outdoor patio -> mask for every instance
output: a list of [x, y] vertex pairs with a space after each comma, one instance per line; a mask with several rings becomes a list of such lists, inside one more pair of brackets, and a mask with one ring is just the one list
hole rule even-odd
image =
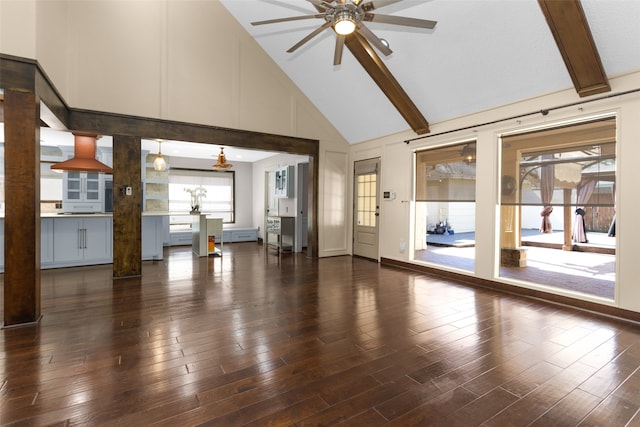
[[[536, 230], [523, 230], [522, 241], [527, 250], [527, 267], [500, 267], [499, 276], [516, 280], [564, 289], [609, 299], [614, 299], [615, 275], [615, 244], [615, 237], [610, 237], [604, 233], [587, 232], [588, 243], [578, 244], [577, 251], [562, 251], [563, 231], [544, 234]], [[419, 260], [465, 270], [473, 271], [475, 263], [475, 233], [438, 234], [427, 234], [427, 250], [415, 251], [415, 260]]]

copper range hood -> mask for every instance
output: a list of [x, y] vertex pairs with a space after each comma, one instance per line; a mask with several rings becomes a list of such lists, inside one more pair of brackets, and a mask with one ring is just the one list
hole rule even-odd
[[50, 167], [52, 170], [71, 171], [81, 171], [96, 172], [113, 173], [112, 168], [101, 162], [96, 159], [96, 141], [98, 137], [96, 134], [73, 132], [74, 138], [74, 157], [68, 160], [54, 164]]

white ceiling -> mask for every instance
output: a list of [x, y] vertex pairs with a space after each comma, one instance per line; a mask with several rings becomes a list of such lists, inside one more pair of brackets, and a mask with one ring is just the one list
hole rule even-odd
[[[406, 0], [374, 11], [376, 13], [435, 20], [439, 22], [433, 30], [410, 28], [377, 23], [365, 24], [378, 36], [387, 40], [394, 53], [381, 58], [428, 121], [433, 123], [573, 87], [571, 80], [537, 0]], [[314, 5], [304, 0], [221, 0], [223, 4], [269, 55], [351, 144], [408, 130], [408, 125], [347, 49], [343, 52], [342, 65], [332, 66], [335, 35], [331, 29], [325, 31], [292, 54], [285, 51], [323, 23], [323, 18], [256, 26], [249, 25], [254, 21], [315, 13]], [[582, 4], [605, 70], [609, 78], [640, 69], [640, 0], [582, 0]]]

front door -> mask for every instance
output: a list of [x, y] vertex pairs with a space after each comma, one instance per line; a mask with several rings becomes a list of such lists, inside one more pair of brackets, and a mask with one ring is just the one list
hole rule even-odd
[[365, 160], [355, 162], [354, 167], [354, 221], [353, 252], [355, 255], [378, 260], [379, 209], [379, 197], [380, 193], [379, 182], [380, 158]]

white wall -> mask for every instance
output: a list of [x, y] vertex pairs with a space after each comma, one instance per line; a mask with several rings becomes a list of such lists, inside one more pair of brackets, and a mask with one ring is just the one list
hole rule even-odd
[[[581, 100], [572, 88], [564, 91], [445, 122], [431, 124], [431, 136], [405, 144], [401, 141], [417, 137], [408, 132], [353, 145], [351, 161], [380, 156], [382, 161], [381, 184], [384, 190], [397, 191], [397, 199], [381, 203], [380, 257], [410, 262], [411, 252], [402, 250], [402, 243], [411, 241], [412, 234], [411, 223], [412, 209], [413, 151], [473, 139], [477, 140], [476, 213], [476, 245], [475, 272], [467, 273], [483, 279], [510, 282], [498, 276], [499, 249], [498, 220], [498, 174], [499, 162], [498, 137], [501, 133], [556, 123], [571, 119], [577, 119], [600, 113], [617, 112], [617, 154], [618, 182], [628, 182], [617, 186], [617, 291], [613, 306], [640, 312], [640, 289], [637, 285], [636, 248], [640, 235], [635, 219], [640, 208], [640, 198], [634, 184], [637, 179], [637, 160], [640, 156], [640, 100], [639, 93], [600, 100], [568, 108], [554, 110], [545, 116], [539, 114], [462, 131], [437, 135], [440, 133], [530, 112], [577, 102]], [[640, 71], [632, 74], [611, 79], [612, 94], [640, 88]], [[557, 290], [558, 294], [590, 299], [606, 305], [610, 302]]]
[[0, 2], [0, 52], [21, 57], [32, 58], [36, 58], [36, 49], [37, 5], [35, 0], [4, 0]]

